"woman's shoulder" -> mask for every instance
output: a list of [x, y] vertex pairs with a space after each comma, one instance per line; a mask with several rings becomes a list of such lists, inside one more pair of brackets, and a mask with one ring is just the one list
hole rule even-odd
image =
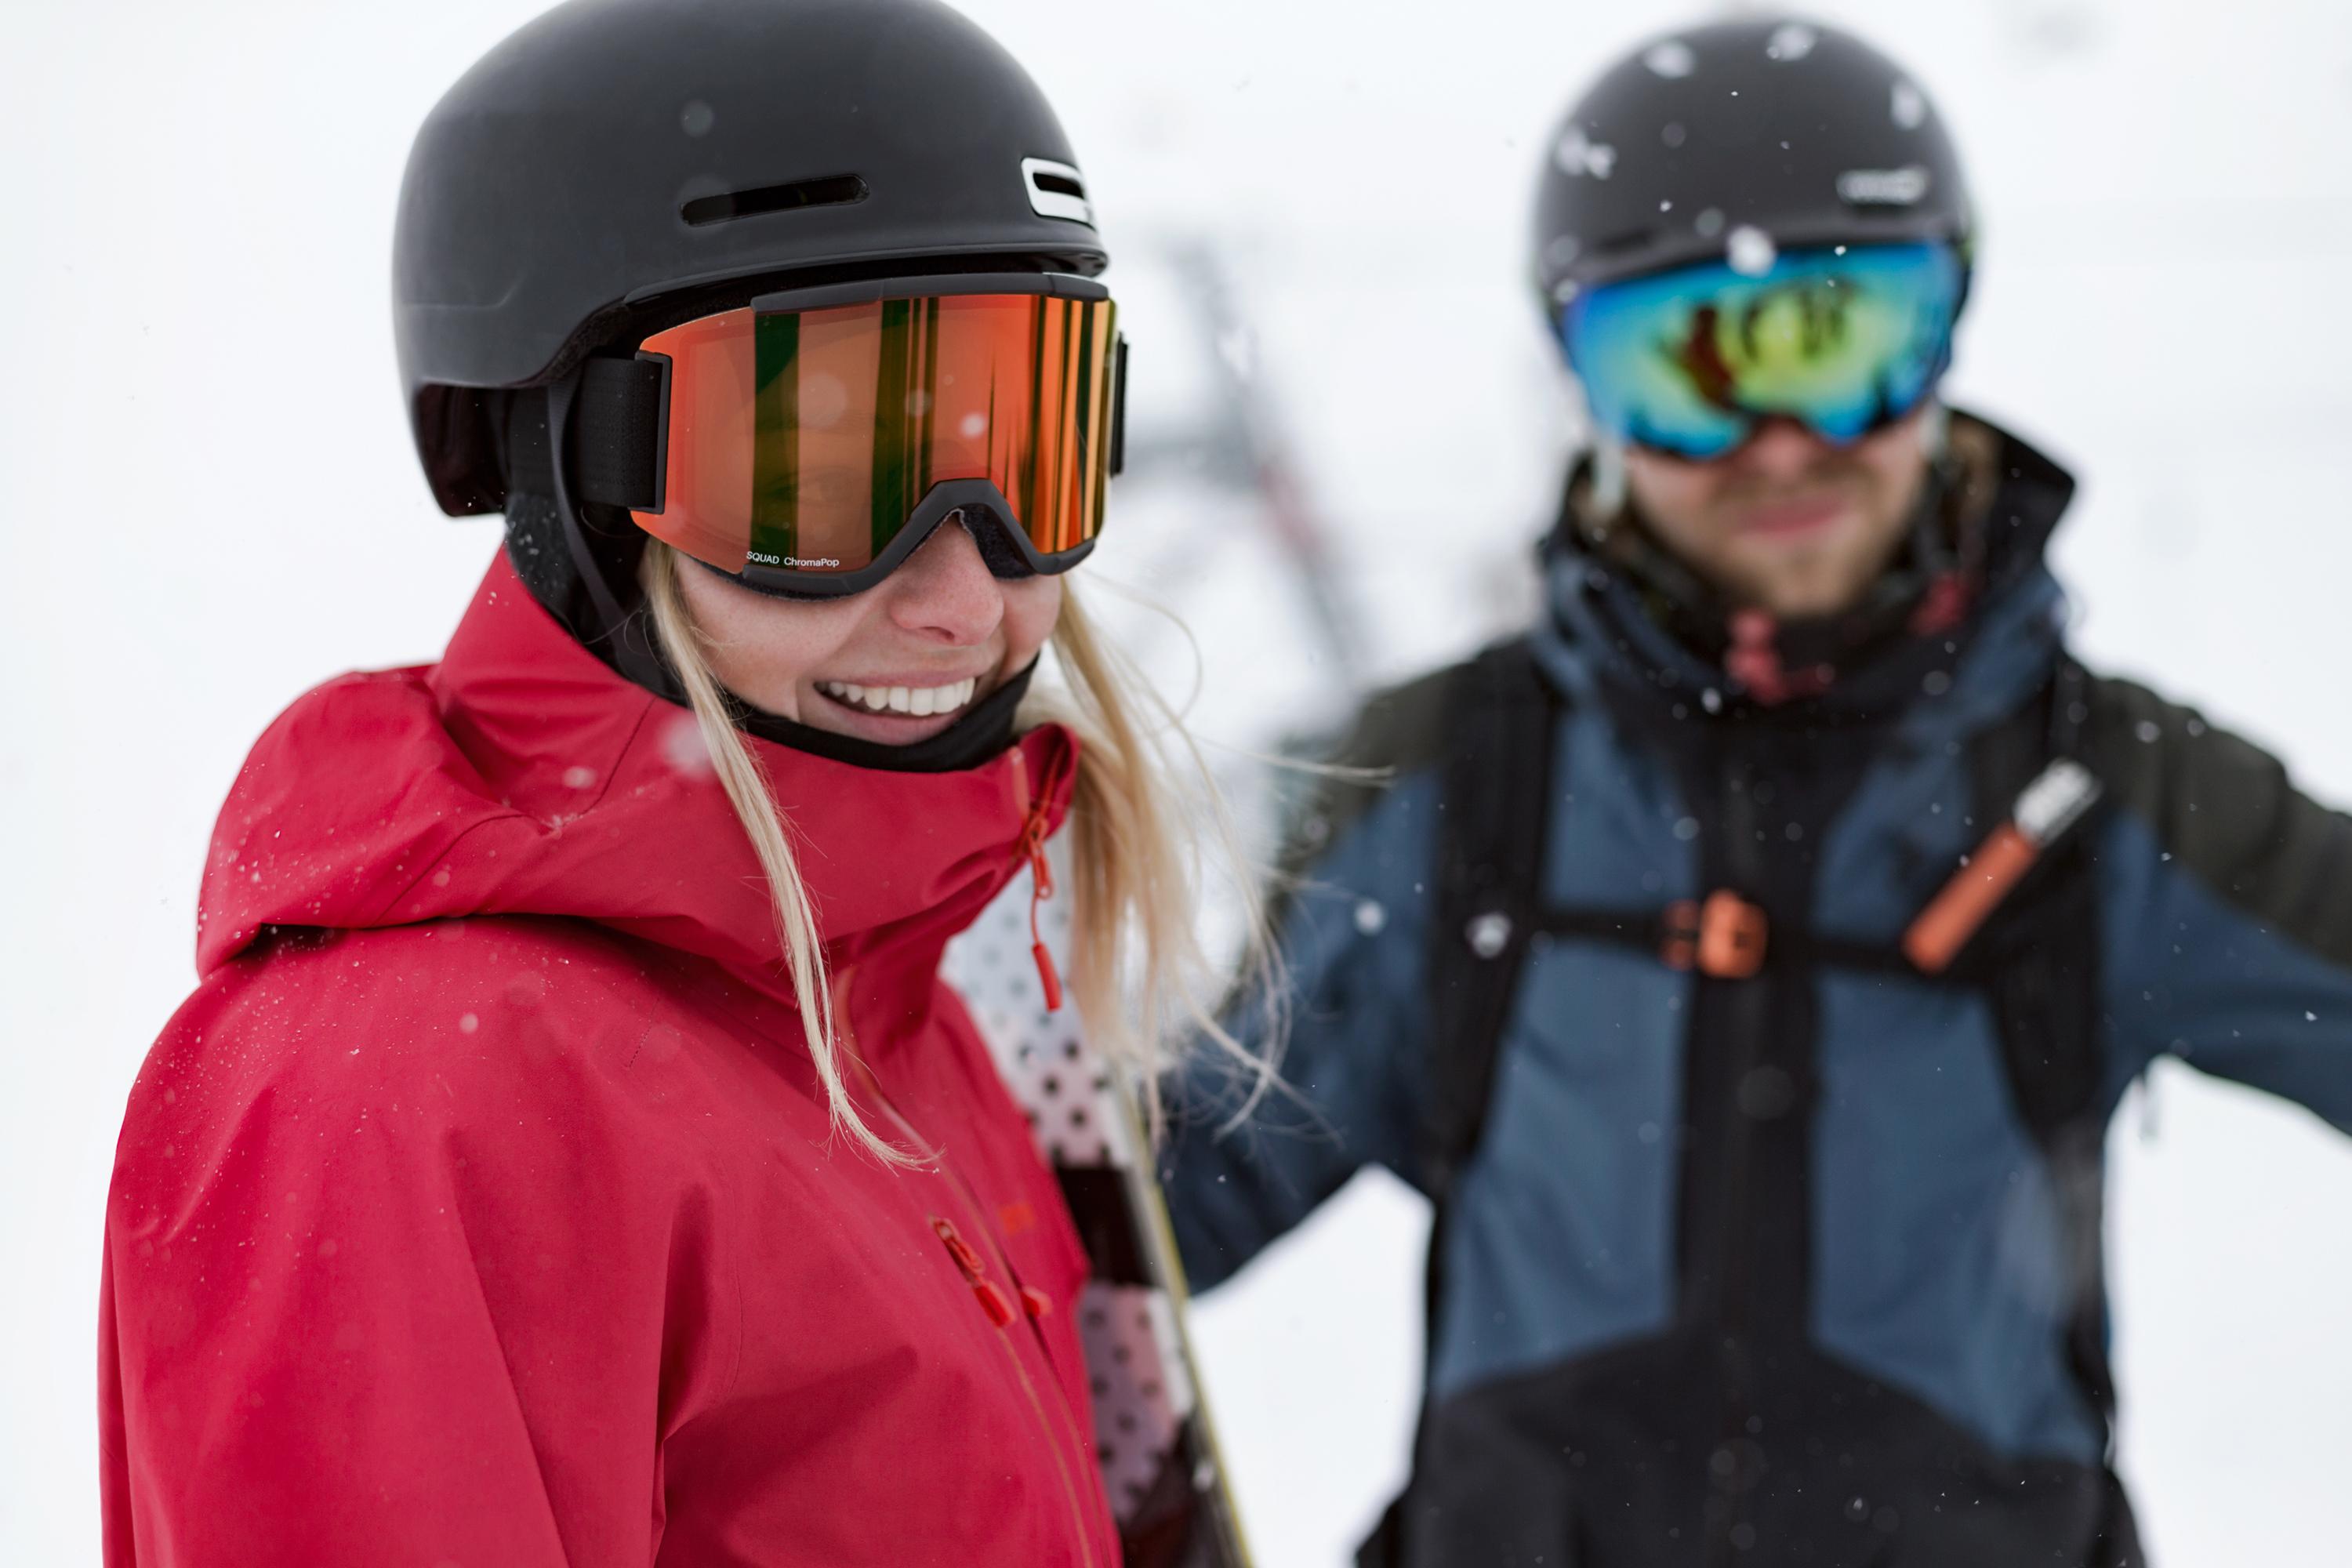
[[[705, 1083], [711, 1042], [662, 1055], [648, 1039], [685, 1040], [692, 1019], [620, 940], [584, 922], [493, 917], [341, 932], [270, 931], [240, 957], [215, 967], [161, 1034], [128, 1097], [108, 1200], [109, 1259], [123, 1345], [150, 1370], [202, 1342], [205, 1367], [271, 1363], [278, 1350], [345, 1384], [373, 1364], [411, 1380], [467, 1334], [500, 1321], [542, 1348], [563, 1336], [612, 1362], [613, 1325], [658, 1320], [674, 1282], [693, 1278], [706, 1293], [734, 1269], [732, 1236], [755, 1149], [709, 1135], [721, 1100]], [[641, 1368], [670, 1353], [667, 1338], [635, 1349]], [[731, 1361], [733, 1329], [708, 1342]], [[771, 1157], [780, 1182], [800, 1175]]]
[[664, 1101], [646, 1094], [636, 1066], [650, 1038], [657, 1051], [679, 1038], [679, 1004], [642, 947], [584, 921], [541, 917], [478, 917], [358, 931], [278, 930], [207, 974], [157, 1038], [135, 1083], [124, 1130], [127, 1142], [143, 1115], [240, 1121], [265, 1105], [273, 1117], [315, 1116], [324, 1125], [373, 1117], [406, 1122], [420, 1135], [495, 1127], [509, 1143], [539, 1128], [573, 1129], [660, 1112]]

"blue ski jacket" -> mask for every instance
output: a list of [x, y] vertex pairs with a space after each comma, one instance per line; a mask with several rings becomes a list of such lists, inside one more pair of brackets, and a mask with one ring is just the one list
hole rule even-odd
[[[1225, 1126], [1233, 1086], [1202, 1068], [1171, 1087], [1178, 1118], [1162, 1172], [1178, 1241], [1195, 1288], [1213, 1289], [1370, 1163], [1436, 1198], [1424, 1402], [1412, 1483], [1363, 1560], [1407, 1564], [2133, 1563], [2138, 1552], [2111, 1468], [2097, 1238], [2098, 1135], [2127, 1085], [2160, 1055], [2284, 1097], [2352, 1130], [2352, 819], [2313, 805], [2260, 751], [2134, 685], [2095, 678], [2062, 689], [2063, 595], [2042, 559], [2072, 481], [2014, 437], [1956, 418], [1970, 472], [1948, 504], [1983, 547], [1971, 605], [1958, 625], [1894, 638], [1813, 698], [1766, 706], [1662, 625], [1639, 584], [1585, 547], [1549, 553], [1551, 615], [1527, 643], [1549, 691], [1549, 802], [1524, 847], [1548, 904], [1575, 910], [1659, 909], [1736, 887], [1793, 955], [1748, 977], [1719, 976], [1571, 920], [1531, 939], [1509, 982], [1475, 1142], [1449, 1167], [1428, 1123], [1451, 1067], [1439, 914], [1463, 666], [1374, 700], [1343, 755], [1389, 775], [1330, 783], [1300, 813], [1280, 924], [1295, 992], [1278, 1095], [1238, 1130]], [[1986, 750], [2053, 707], [2105, 790], [2063, 868], [2075, 903], [1965, 984], [1878, 962], [2009, 812], [2010, 797], [1986, 798]], [[2066, 1125], [2038, 1124], [2018, 1031], [2088, 1069]]]

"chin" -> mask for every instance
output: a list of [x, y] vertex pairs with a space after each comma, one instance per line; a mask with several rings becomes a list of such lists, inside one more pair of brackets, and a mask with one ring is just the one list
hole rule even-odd
[[1767, 602], [1767, 606], [1777, 618], [1789, 621], [1812, 620], [1833, 616], [1852, 604], [1855, 595], [1808, 594], [1788, 595]]
[[1738, 564], [1736, 575], [1754, 603], [1777, 616], [1790, 619], [1832, 616], [1851, 606], [1867, 589], [1876, 572], [1858, 559], [1852, 535], [1841, 533], [1797, 542], [1757, 542]]
[[1844, 574], [1834, 572], [1827, 563], [1793, 563], [1783, 560], [1772, 563], [1768, 567], [1740, 572], [1736, 578], [1743, 598], [1778, 618], [1787, 620], [1816, 618], [1835, 614], [1859, 597], [1860, 588], [1847, 585]]

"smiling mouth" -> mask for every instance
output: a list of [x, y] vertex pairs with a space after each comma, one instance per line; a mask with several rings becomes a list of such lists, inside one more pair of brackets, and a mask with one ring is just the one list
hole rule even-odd
[[819, 682], [816, 689], [823, 694], [857, 711], [876, 715], [898, 715], [921, 718], [954, 713], [971, 703], [978, 685], [978, 678], [972, 678], [941, 687], [863, 686], [854, 683], [829, 681]]
[[1775, 501], [1748, 508], [1739, 521], [1739, 531], [1751, 537], [1789, 538], [1811, 535], [1842, 520], [1848, 509], [1845, 498], [1834, 495], [1816, 495]]

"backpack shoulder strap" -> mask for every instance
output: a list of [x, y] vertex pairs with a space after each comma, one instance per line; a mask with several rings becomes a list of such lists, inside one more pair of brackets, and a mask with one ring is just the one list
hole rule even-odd
[[1479, 1142], [1499, 1047], [1530, 935], [1538, 922], [1560, 695], [1538, 668], [1532, 644], [1524, 637], [1488, 647], [1456, 673], [1447, 721], [1427, 976], [1432, 1005], [1430, 1097], [1424, 1123], [1424, 1168], [1440, 1196]]
[[[2021, 1116], [2042, 1142], [2095, 1110], [2102, 1068], [2098, 1047], [2096, 900], [2086, 832], [2077, 824], [2051, 847], [2044, 859], [1998, 908], [1962, 952], [1958, 972], [1990, 988], [1996, 1006], [2008, 1074]], [[2080, 666], [2063, 656], [2044, 695], [1980, 737], [1971, 754], [1974, 791], [1981, 816], [2000, 815], [2059, 763], [2081, 767], [2087, 678]]]
[[[2065, 1236], [2072, 1312], [2066, 1338], [2074, 1376], [2113, 1436], [2114, 1389], [2108, 1357], [2103, 1253], [2104, 1123], [2100, 1115], [2105, 1062], [2101, 1044], [2100, 916], [2090, 834], [2076, 826], [1995, 912], [1963, 953], [1958, 970], [1984, 988], [1994, 1016], [2006, 1075], [2015, 1107], [2043, 1154]], [[1981, 737], [1972, 754], [1976, 797], [1984, 811], [1999, 813], [2058, 762], [2085, 766], [2088, 675], [2063, 653], [2043, 697]]]

